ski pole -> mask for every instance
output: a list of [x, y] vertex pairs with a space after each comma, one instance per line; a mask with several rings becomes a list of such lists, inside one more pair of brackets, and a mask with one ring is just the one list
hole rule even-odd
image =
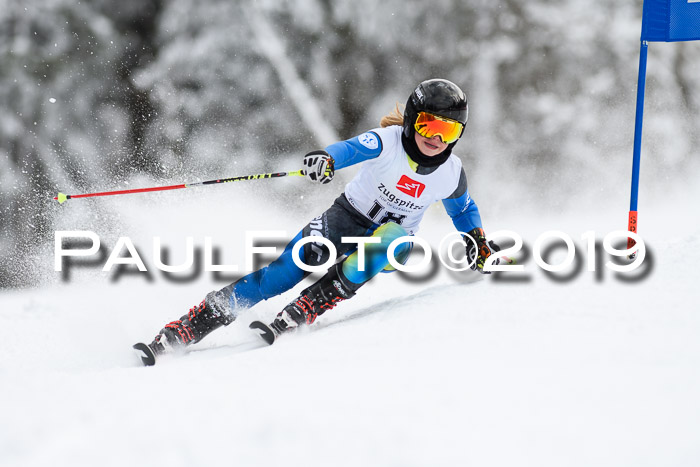
[[63, 193], [59, 193], [54, 199], [61, 204], [70, 199], [103, 196], [121, 195], [126, 194], [173, 190], [201, 186], [240, 181], [282, 177], [289, 176], [305, 176], [305, 170], [299, 170], [298, 171], [271, 173], [259, 174], [226, 178], [186, 184], [134, 189], [113, 191], [72, 195], [67, 195]]

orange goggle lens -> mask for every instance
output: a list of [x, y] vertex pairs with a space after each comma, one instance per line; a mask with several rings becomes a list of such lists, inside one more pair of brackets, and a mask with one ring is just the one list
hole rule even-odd
[[414, 125], [416, 132], [424, 137], [429, 138], [439, 135], [444, 143], [450, 144], [458, 140], [462, 133], [463, 126], [460, 122], [431, 114], [426, 112], [420, 112]]

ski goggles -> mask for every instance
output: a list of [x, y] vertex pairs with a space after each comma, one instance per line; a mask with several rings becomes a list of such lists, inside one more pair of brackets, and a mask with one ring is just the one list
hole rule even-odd
[[429, 138], [439, 135], [444, 143], [450, 144], [458, 140], [462, 133], [464, 125], [460, 122], [431, 114], [427, 112], [419, 112], [414, 127], [417, 133], [424, 137]]

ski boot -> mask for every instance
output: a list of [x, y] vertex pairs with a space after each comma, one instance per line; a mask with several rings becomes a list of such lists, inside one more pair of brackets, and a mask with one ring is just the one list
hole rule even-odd
[[278, 336], [305, 324], [310, 325], [323, 313], [333, 308], [340, 302], [354, 296], [362, 284], [354, 284], [347, 279], [342, 272], [342, 262], [333, 266], [320, 280], [301, 292], [300, 296], [287, 305], [268, 326], [258, 320], [250, 324], [250, 328], [258, 330], [262, 337], [270, 346]]
[[150, 344], [135, 344], [134, 348], [144, 353], [142, 360], [145, 365], [149, 366], [155, 364], [155, 360], [158, 356], [190, 345], [200, 341], [207, 335], [219, 327], [228, 325], [235, 320], [235, 316], [227, 306], [223, 304], [222, 298], [215, 292], [210, 292], [200, 304], [191, 308], [187, 314], [176, 320], [169, 323], [158, 333]]

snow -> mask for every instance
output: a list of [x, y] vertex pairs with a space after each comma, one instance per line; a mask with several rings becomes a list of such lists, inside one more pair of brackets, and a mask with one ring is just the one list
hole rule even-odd
[[[543, 231], [557, 229], [571, 235], [582, 263], [579, 271], [559, 273], [567, 280], [552, 280], [524, 254], [525, 274], [483, 277], [473, 272], [453, 273], [440, 266], [425, 280], [412, 280], [385, 273], [306, 329], [282, 338], [272, 347], [261, 346], [246, 325], [257, 318], [268, 320], [299, 291], [300, 286], [245, 313], [233, 325], [217, 331], [182, 356], [165, 358], [152, 368], [141, 367], [129, 347], [136, 341], [150, 339], [163, 324], [182, 315], [211, 289], [224, 286], [208, 272], [181, 284], [165, 280], [150, 257], [151, 238], [158, 235], [172, 249], [171, 265], [183, 260], [184, 236], [193, 236], [197, 246], [209, 235], [222, 251], [221, 263], [243, 265], [243, 230], [285, 229], [291, 236], [315, 211], [300, 219], [279, 202], [232, 187], [133, 196], [130, 210], [120, 212], [120, 235], [130, 236], [151, 272], [151, 281], [136, 273], [114, 278], [96, 266], [73, 269], [70, 281], [55, 280], [36, 290], [5, 292], [0, 295], [0, 402], [0, 464], [4, 466], [84, 465], [403, 466], [450, 465], [511, 466], [696, 466], [700, 460], [697, 434], [700, 427], [700, 358], [697, 265], [700, 260], [700, 228], [686, 213], [698, 199], [693, 193], [669, 190], [663, 204], [646, 205], [639, 230], [650, 249], [645, 278], [626, 282], [600, 264], [598, 273], [586, 272], [582, 232], [595, 229], [599, 241], [626, 220], [616, 206], [556, 214], [518, 212], [482, 213], [491, 231], [508, 228], [519, 233], [529, 248]], [[448, 218], [437, 209], [429, 212], [419, 234], [435, 246], [452, 228]], [[65, 203], [66, 215], [82, 208], [81, 199]], [[237, 218], [221, 218], [220, 207], [226, 205]], [[548, 259], [553, 265], [564, 257], [559, 248]], [[118, 205], [116, 199], [99, 200], [108, 210]], [[53, 268], [53, 254], [46, 253], [45, 268]], [[108, 250], [115, 244], [109, 235], [103, 242]], [[82, 226], [99, 232], [99, 224]]]

